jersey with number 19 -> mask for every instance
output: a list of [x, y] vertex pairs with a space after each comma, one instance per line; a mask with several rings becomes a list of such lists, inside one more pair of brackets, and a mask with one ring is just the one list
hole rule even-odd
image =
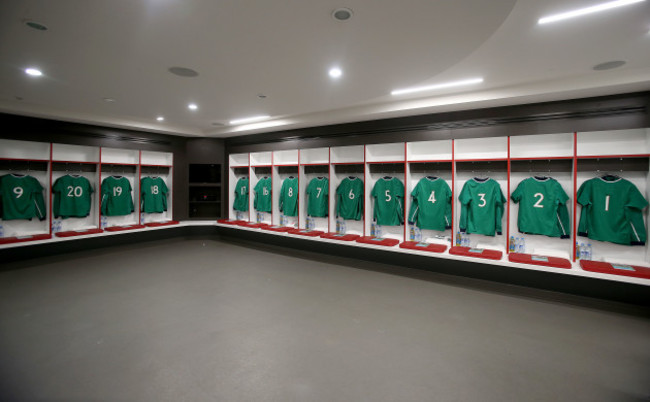
[[495, 232], [501, 234], [502, 228], [503, 206], [506, 200], [501, 190], [499, 183], [490, 178], [484, 179], [473, 178], [467, 181], [464, 185], [459, 196], [459, 200], [461, 204], [461, 210], [459, 226], [460, 230], [469, 233], [473, 233], [491, 236], [495, 236]]
[[510, 197], [515, 203], [519, 203], [518, 220], [518, 228], [521, 233], [534, 234], [565, 238], [569, 238], [569, 216], [566, 204], [569, 198], [564, 190], [557, 180], [549, 177], [540, 177], [536, 176], [522, 180]]
[[449, 186], [446, 181], [440, 178], [434, 178], [424, 177], [418, 183], [411, 194], [412, 200], [409, 216], [409, 222], [414, 223], [421, 229], [435, 230], [440, 231], [451, 228], [451, 202], [452, 194]]
[[91, 196], [93, 189], [89, 180], [85, 177], [78, 175], [66, 175], [59, 178], [54, 182], [53, 189], [54, 198], [53, 205], [53, 213], [55, 217], [59, 217], [66, 219], [72, 217], [85, 217], [89, 215], [91, 207]]
[[357, 177], [350, 176], [343, 179], [337, 188], [336, 193], [336, 208], [337, 216], [347, 220], [361, 220], [364, 208], [364, 184], [362, 180]]
[[101, 202], [101, 213], [105, 216], [118, 216], [127, 215], [134, 212], [134, 205], [131, 192], [133, 191], [129, 180], [123, 176], [110, 176], [102, 181], [101, 190], [102, 197]]
[[404, 191], [404, 185], [399, 179], [392, 177], [382, 177], [375, 183], [370, 196], [375, 199], [373, 217], [378, 225], [393, 226], [400, 226], [404, 221], [404, 209], [403, 205]]

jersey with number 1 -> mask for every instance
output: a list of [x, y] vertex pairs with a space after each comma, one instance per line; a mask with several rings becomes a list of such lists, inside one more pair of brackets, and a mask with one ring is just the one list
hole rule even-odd
[[451, 204], [452, 194], [449, 186], [446, 181], [440, 178], [432, 178], [424, 177], [418, 183], [411, 194], [412, 200], [409, 216], [409, 222], [415, 223], [420, 229], [443, 231], [451, 228]]
[[283, 181], [280, 193], [279, 202], [279, 210], [286, 216], [292, 217], [297, 216], [298, 212], [298, 179], [295, 177], [288, 177]]
[[491, 236], [495, 236], [495, 232], [501, 235], [502, 227], [502, 221], [505, 199], [498, 182], [491, 178], [485, 179], [474, 178], [467, 181], [464, 185], [459, 196], [459, 200], [461, 204], [461, 210], [459, 226], [460, 230], [469, 233], [473, 233]]
[[308, 197], [307, 200], [307, 215], [314, 217], [324, 217], [328, 216], [329, 199], [329, 182], [327, 177], [316, 177], [311, 180], [307, 187], [306, 192]]
[[249, 181], [248, 177], [240, 177], [235, 186], [233, 208], [234, 210], [244, 212], [248, 211], [249, 205]]
[[131, 192], [133, 191], [129, 180], [123, 176], [110, 176], [102, 181], [101, 190], [102, 199], [101, 200], [101, 213], [105, 216], [120, 216], [127, 215], [134, 212], [134, 205]]
[[399, 179], [392, 177], [383, 177], [376, 181], [370, 196], [375, 199], [373, 215], [374, 219], [378, 225], [391, 226], [400, 226], [404, 221], [404, 209], [403, 205], [404, 191], [404, 185]]
[[141, 179], [140, 189], [141, 195], [141, 211], [147, 213], [161, 213], [167, 210], [167, 199], [168, 189], [164, 181], [161, 177], [145, 177]]
[[8, 174], [0, 177], [0, 201], [2, 212], [2, 220], [30, 219], [36, 217], [40, 220], [46, 219], [45, 206], [43, 195], [43, 187], [36, 178], [28, 175], [22, 175]]
[[71, 217], [85, 217], [89, 215], [91, 208], [91, 196], [93, 189], [89, 180], [85, 177], [78, 175], [66, 175], [59, 178], [54, 182], [53, 189], [54, 200], [53, 201], [53, 211], [54, 217], [61, 217], [63, 220]]
[[337, 188], [336, 193], [336, 207], [337, 217], [340, 217], [345, 220], [361, 220], [363, 216], [364, 204], [364, 184], [362, 180], [357, 177], [351, 176], [343, 179]]
[[518, 228], [521, 233], [534, 234], [565, 238], [569, 238], [569, 218], [567, 206], [568, 196], [557, 180], [549, 177], [531, 177], [521, 181], [510, 197], [514, 202], [519, 204], [518, 217]]
[[262, 212], [272, 212], [272, 178], [265, 176], [258, 181], [254, 189], [254, 207], [257, 211]]

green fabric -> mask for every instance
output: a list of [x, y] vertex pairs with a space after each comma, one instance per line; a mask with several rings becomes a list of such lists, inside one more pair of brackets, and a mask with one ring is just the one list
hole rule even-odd
[[341, 182], [337, 188], [336, 193], [336, 205], [337, 217], [340, 217], [346, 220], [361, 220], [363, 216], [364, 204], [364, 181], [356, 177], [346, 177]]
[[311, 180], [307, 187], [306, 194], [307, 192], [307, 215], [314, 217], [324, 217], [328, 216], [329, 184], [328, 178], [324, 177], [318, 177]]
[[140, 187], [141, 197], [141, 211], [147, 213], [159, 213], [167, 211], [167, 201], [168, 189], [164, 181], [161, 177], [145, 177], [141, 179]]
[[233, 209], [236, 211], [240, 211], [244, 212], [248, 211], [249, 205], [249, 181], [248, 177], [241, 177], [237, 182], [235, 186], [234, 197]]
[[521, 181], [510, 197], [515, 203], [519, 203], [518, 220], [518, 228], [521, 233], [544, 235], [551, 237], [569, 237], [570, 223], [567, 206], [568, 196], [560, 184], [555, 179], [548, 177], [544, 178], [532, 177]]
[[265, 176], [256, 183], [254, 190], [254, 207], [257, 211], [262, 212], [272, 212], [272, 179]]
[[371, 197], [375, 200], [374, 205], [373, 218], [378, 225], [389, 226], [400, 226], [404, 221], [404, 209], [403, 205], [404, 191], [404, 184], [398, 179], [393, 177], [389, 178], [384, 177], [377, 180], [371, 192]]
[[290, 177], [283, 180], [280, 193], [279, 202], [279, 211], [283, 213], [285, 216], [289, 216], [293, 217], [298, 215], [298, 179], [295, 177]]
[[28, 175], [20, 175], [8, 174], [0, 177], [0, 198], [2, 206], [2, 220], [31, 219], [36, 216], [40, 221], [46, 219], [46, 209], [43, 196], [43, 187], [36, 178]]
[[132, 188], [128, 178], [121, 176], [110, 176], [103, 180], [101, 187], [101, 193], [102, 197], [101, 202], [101, 213], [105, 216], [120, 216], [127, 215], [134, 212], [134, 205], [131, 192], [132, 192]]
[[624, 179], [613, 176], [606, 176], [591, 179], [584, 182], [580, 187], [577, 194], [577, 201], [582, 207], [578, 230], [579, 235], [587, 236], [591, 239], [627, 245], [636, 244], [641, 245], [646, 243], [646, 230], [643, 220], [643, 211], [649, 204], [634, 184]]
[[60, 217], [64, 219], [71, 217], [85, 217], [89, 215], [91, 208], [92, 199], [91, 195], [94, 191], [89, 180], [85, 177], [77, 175], [66, 175], [59, 178], [54, 182], [53, 189], [53, 213], [54, 217]]
[[494, 236], [496, 231], [500, 235], [502, 231], [502, 217], [506, 200], [501, 190], [499, 183], [489, 177], [487, 180], [480, 180], [473, 178], [465, 183], [459, 196], [459, 200], [461, 204], [461, 210], [459, 226], [460, 230], [469, 233], [473, 233]]
[[409, 217], [409, 222], [414, 223], [421, 229], [435, 230], [440, 231], [451, 228], [451, 206], [452, 192], [445, 180], [438, 178], [432, 179], [424, 177], [417, 184], [411, 194], [412, 200]]

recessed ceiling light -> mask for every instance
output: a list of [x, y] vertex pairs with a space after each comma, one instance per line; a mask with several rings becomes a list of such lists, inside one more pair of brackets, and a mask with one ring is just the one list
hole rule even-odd
[[188, 108], [191, 110], [196, 110], [198, 109], [198, 105], [194, 103], [190, 103], [189, 105], [188, 103]]
[[26, 70], [25, 68], [25, 73], [31, 76], [37, 77], [43, 75], [41, 71], [35, 68], [27, 68]]
[[26, 25], [31, 28], [42, 31], [44, 31], [48, 29], [47, 27], [41, 24], [34, 21], [25, 21], [25, 25]]
[[617, 0], [589, 7], [579, 9], [567, 12], [549, 16], [538, 19], [538, 24], [544, 24], [582, 16], [611, 9], [629, 5], [645, 1], [646, 0]]
[[159, 116], [155, 119], [160, 122], [164, 121], [164, 117], [163, 116]]
[[232, 120], [228, 123], [231, 125], [245, 124], [246, 123], [254, 122], [270, 118], [270, 116], [268, 115], [261, 115], [259, 116], [255, 116], [251, 117]]
[[601, 63], [599, 64], [594, 66], [593, 69], [597, 71], [601, 71], [613, 69], [620, 67], [626, 64], [626, 62], [621, 60], [616, 60], [618, 61], [612, 61]]
[[439, 84], [419, 87], [414, 87], [397, 90], [392, 91], [390, 95], [400, 95], [419, 92], [450, 88], [454, 87], [478, 84], [483, 82], [483, 78], [473, 78], [475, 79], [470, 79]]
[[339, 9], [335, 9], [332, 13], [332, 17], [336, 20], [342, 22], [347, 21], [352, 17], [353, 13], [352, 9], [346, 8], [337, 8]]
[[178, 76], [185, 77], [195, 77], [199, 75], [198, 72], [192, 69], [183, 67], [169, 67], [168, 71]]
[[116, 100], [114, 98], [110, 98], [106, 97], [107, 98], [103, 98], [103, 101], [111, 103], [111, 102], [115, 102]]
[[336, 67], [329, 69], [329, 73], [330, 77], [334, 78], [338, 78], [342, 76], [342, 71], [340, 68]]
[[256, 96], [260, 99], [266, 99], [267, 97], [267, 95], [263, 94], [259, 94]]

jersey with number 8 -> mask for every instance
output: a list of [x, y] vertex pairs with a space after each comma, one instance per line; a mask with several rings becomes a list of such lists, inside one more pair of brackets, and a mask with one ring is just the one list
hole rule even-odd
[[101, 213], [105, 216], [118, 216], [127, 215], [134, 212], [134, 205], [131, 192], [133, 191], [129, 180], [123, 176], [110, 176], [102, 181], [101, 190], [102, 199], [101, 200]]
[[298, 212], [298, 179], [295, 177], [289, 177], [283, 180], [279, 200], [279, 210], [286, 216], [290, 216], [292, 217], [297, 216]]
[[89, 180], [85, 177], [78, 175], [66, 175], [59, 178], [54, 182], [53, 189], [54, 200], [53, 201], [53, 211], [54, 217], [61, 217], [63, 220], [71, 217], [85, 217], [89, 215], [91, 208], [91, 196], [93, 189]]

